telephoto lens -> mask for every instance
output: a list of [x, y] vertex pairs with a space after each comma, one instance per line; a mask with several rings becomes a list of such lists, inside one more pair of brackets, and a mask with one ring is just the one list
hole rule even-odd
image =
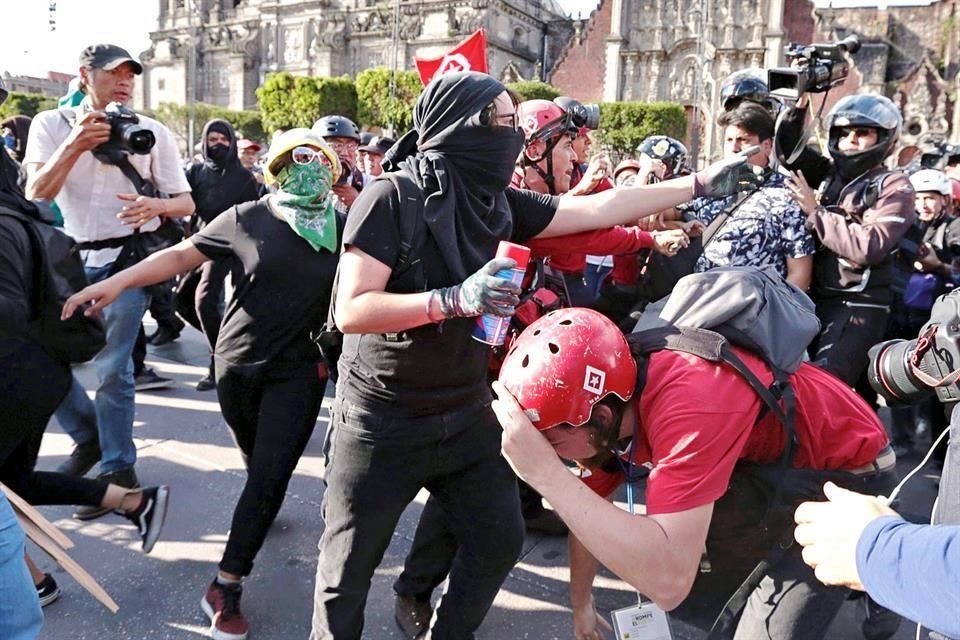
[[910, 359], [916, 347], [917, 340], [895, 339], [876, 344], [869, 351], [868, 379], [871, 386], [888, 404], [896, 405], [911, 404], [931, 393], [931, 389], [915, 376], [910, 365]]

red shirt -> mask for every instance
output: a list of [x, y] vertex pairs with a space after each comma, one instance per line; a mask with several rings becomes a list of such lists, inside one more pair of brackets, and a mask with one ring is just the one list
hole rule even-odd
[[578, 255], [583, 258], [586, 253], [599, 255], [629, 253], [633, 253], [653, 246], [653, 235], [636, 227], [623, 227], [617, 226], [609, 229], [594, 230], [570, 235], [545, 238], [534, 238], [527, 242], [530, 249], [532, 258], [551, 257], [550, 266], [556, 268], [557, 252], [569, 251], [572, 246], [585, 252], [581, 254], [568, 254], [562, 257]]
[[[724, 494], [738, 459], [768, 464], [778, 461], [785, 443], [784, 430], [771, 412], [754, 425], [764, 403], [745, 379], [724, 363], [716, 363], [681, 352], [663, 350], [650, 355], [646, 384], [634, 407], [640, 419], [633, 462], [653, 464], [646, 490], [648, 514], [680, 512], [714, 502]], [[799, 445], [794, 457], [794, 467], [816, 469], [854, 469], [872, 462], [888, 443], [885, 429], [873, 409], [839, 379], [806, 362], [789, 378], [796, 396], [796, 431]], [[610, 495], [623, 480], [622, 475], [595, 471], [584, 481], [599, 494]], [[765, 385], [772, 383], [772, 375], [759, 358], [748, 352], [737, 348], [736, 352]]]

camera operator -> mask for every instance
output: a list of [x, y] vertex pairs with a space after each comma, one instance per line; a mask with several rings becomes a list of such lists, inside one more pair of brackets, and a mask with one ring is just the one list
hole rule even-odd
[[[897, 251], [895, 280], [893, 285], [894, 295], [887, 337], [908, 339], [914, 337], [928, 320], [935, 300], [955, 285], [952, 265], [955, 257], [960, 254], [960, 220], [948, 214], [952, 193], [951, 182], [942, 171], [924, 169], [912, 174], [910, 181], [916, 192], [916, 208], [917, 218], [913, 226], [901, 240]], [[933, 397], [918, 406], [891, 406], [893, 443], [899, 457], [910, 453], [913, 448], [913, 435], [918, 408], [929, 422], [931, 437], [935, 439], [947, 427], [947, 418], [939, 402]], [[935, 454], [941, 463], [945, 448], [939, 446]]]
[[960, 469], [960, 438], [956, 437], [960, 416], [956, 407], [960, 394], [956, 381], [958, 354], [957, 317], [960, 313], [960, 289], [938, 298], [931, 311], [930, 321], [918, 332], [921, 339], [888, 341], [871, 349], [870, 383], [888, 402], [913, 403], [925, 399], [933, 388], [939, 401], [952, 408], [950, 429], [954, 432], [947, 453], [931, 526], [906, 522], [888, 506], [896, 494], [886, 498], [843, 491], [828, 484], [824, 489], [829, 502], [803, 503], [796, 511], [795, 539], [804, 546], [803, 557], [823, 583], [864, 590], [880, 604], [951, 638], [960, 638], [960, 547]]
[[339, 200], [338, 212], [346, 213], [353, 204], [360, 192], [370, 182], [370, 177], [357, 166], [357, 157], [361, 139], [359, 127], [350, 119], [340, 115], [329, 115], [321, 118], [313, 125], [312, 129], [320, 134], [337, 154], [344, 170], [333, 190]]
[[[65, 231], [79, 243], [89, 282], [97, 282], [131, 264], [136, 248], [159, 239], [155, 233], [165, 218], [186, 217], [195, 209], [189, 186], [182, 170], [173, 134], [159, 122], [137, 115], [123, 107], [132, 97], [135, 79], [144, 69], [126, 50], [111, 44], [97, 44], [81, 52], [79, 73], [85, 97], [75, 110], [48, 110], [34, 117], [24, 163], [28, 173], [27, 192], [28, 198], [57, 202], [63, 215]], [[99, 379], [95, 401], [98, 426], [95, 431], [89, 421], [71, 419], [73, 412], [62, 410], [57, 414], [62, 426], [94, 463], [100, 457], [101, 478], [130, 489], [139, 485], [134, 470], [136, 448], [133, 441], [134, 383], [131, 355], [149, 296], [143, 288], [129, 289], [104, 315], [107, 328], [107, 345], [92, 361]], [[169, 198], [141, 196], [127, 169], [132, 168], [147, 187], [151, 181], [158, 192], [171, 194]], [[87, 517], [96, 517], [110, 510], [88, 513]]]
[[[816, 194], [803, 171], [790, 164], [790, 157], [780, 158], [782, 164], [795, 172], [787, 184], [806, 217], [806, 223], [819, 243], [814, 259], [813, 293], [823, 330], [810, 346], [814, 361], [852, 386], [856, 384], [866, 366], [868, 349], [884, 336], [892, 295], [890, 287], [893, 277], [892, 253], [914, 220], [914, 193], [905, 173], [886, 170], [882, 163], [893, 150], [902, 128], [902, 114], [888, 98], [872, 95], [852, 95], [840, 99], [830, 112], [827, 121], [830, 159], [819, 157], [820, 167], [815, 175], [826, 174]], [[802, 96], [796, 106], [783, 116], [783, 120], [802, 123], [806, 113], [806, 99]], [[801, 140], [785, 137], [782, 125], [777, 136], [778, 149], [794, 149]]]

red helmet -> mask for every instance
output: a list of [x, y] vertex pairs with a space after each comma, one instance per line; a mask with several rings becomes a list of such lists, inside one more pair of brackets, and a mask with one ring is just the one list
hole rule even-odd
[[589, 420], [594, 403], [612, 393], [625, 402], [633, 396], [636, 382], [637, 366], [624, 335], [613, 322], [598, 312], [583, 308], [568, 308], [551, 312], [532, 323], [513, 343], [499, 372], [499, 380], [514, 396], [539, 430], [545, 430], [564, 423], [579, 427]]
[[612, 178], [615, 182], [617, 177], [624, 170], [632, 169], [639, 172], [641, 168], [639, 161], [629, 158], [627, 158], [618, 163], [612, 174]]
[[538, 140], [549, 142], [563, 135], [576, 136], [577, 128], [573, 124], [565, 110], [551, 101], [538, 99], [522, 102], [518, 108], [518, 117], [520, 126], [524, 132], [525, 138], [524, 146], [526, 147]]
[[955, 203], [960, 203], [960, 181], [951, 178], [950, 180], [951, 184], [952, 198]]

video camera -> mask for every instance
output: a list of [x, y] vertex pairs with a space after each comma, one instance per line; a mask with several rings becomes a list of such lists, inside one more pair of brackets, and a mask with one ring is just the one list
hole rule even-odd
[[857, 35], [851, 35], [835, 43], [802, 45], [797, 43], [790, 43], [785, 48], [785, 58], [801, 62], [798, 66], [768, 69], [768, 85], [770, 94], [783, 100], [795, 101], [805, 93], [824, 92], [843, 82], [849, 72], [849, 66], [844, 57], [844, 53], [856, 53], [861, 47], [861, 43]]
[[922, 400], [933, 389], [942, 403], [953, 403], [960, 400], [960, 385], [956, 382], [960, 375], [960, 289], [956, 289], [936, 299], [932, 310], [930, 319], [921, 329], [918, 338], [913, 340], [892, 340], [879, 343], [869, 350], [868, 378], [872, 388], [890, 404], [909, 404]]
[[586, 128], [592, 130], [598, 129], [600, 124], [600, 108], [598, 104], [583, 104], [573, 98], [561, 96], [552, 101], [566, 111], [574, 125], [578, 128]]
[[139, 125], [139, 118], [134, 111], [117, 102], [111, 102], [104, 110], [110, 129], [110, 139], [106, 142], [97, 147], [96, 151], [109, 155], [110, 151], [126, 151], [133, 154], [144, 155], [149, 154], [156, 142], [154, 132]]
[[929, 169], [942, 170], [952, 163], [960, 159], [960, 146], [944, 142], [939, 142], [934, 144], [933, 149], [922, 154], [919, 160], [920, 168], [925, 169]]

